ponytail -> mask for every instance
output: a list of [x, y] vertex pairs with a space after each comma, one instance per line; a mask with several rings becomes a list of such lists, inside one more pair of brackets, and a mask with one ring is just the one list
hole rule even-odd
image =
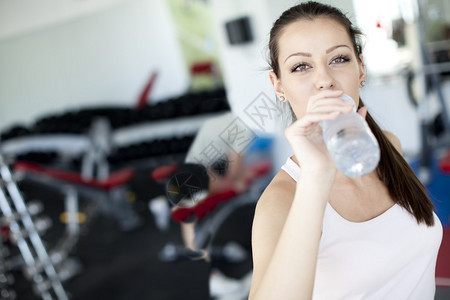
[[[418, 223], [424, 223], [430, 226], [434, 225], [433, 211], [434, 207], [427, 194], [427, 190], [417, 177], [409, 165], [389, 140], [369, 113], [367, 113], [366, 120], [370, 128], [378, 141], [380, 148], [381, 156], [379, 164], [377, 168], [377, 173], [380, 179], [387, 187], [390, 195], [397, 204], [404, 208], [414, 216]], [[365, 106], [360, 98], [359, 107]]]

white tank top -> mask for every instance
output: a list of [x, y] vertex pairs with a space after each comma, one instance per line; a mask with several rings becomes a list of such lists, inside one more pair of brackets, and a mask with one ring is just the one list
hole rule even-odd
[[[351, 300], [355, 299], [374, 300], [428, 300], [434, 299], [435, 291], [435, 269], [437, 256], [442, 237], [442, 224], [434, 212], [435, 226], [429, 227], [424, 224], [418, 224], [413, 216], [400, 206], [396, 204], [382, 214], [370, 220], [363, 222], [351, 222], [339, 215], [328, 202], [325, 210], [314, 286], [313, 299]], [[296, 182], [300, 175], [300, 167], [289, 158], [283, 168]]]

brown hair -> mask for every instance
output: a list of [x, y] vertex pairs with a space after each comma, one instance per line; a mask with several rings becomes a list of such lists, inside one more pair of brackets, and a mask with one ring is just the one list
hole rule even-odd
[[[427, 194], [427, 190], [417, 177], [409, 165], [402, 156], [395, 148], [369, 113], [367, 113], [366, 120], [370, 128], [377, 139], [380, 146], [381, 154], [381, 158], [377, 168], [377, 173], [380, 179], [386, 186], [391, 196], [396, 203], [404, 208], [414, 216], [418, 223], [422, 222], [430, 226], [434, 225], [433, 210], [434, 207]], [[327, 17], [341, 24], [347, 31], [351, 39], [356, 56], [357, 58], [362, 53], [361, 44], [361, 39], [362, 33], [357, 27], [353, 26], [349, 19], [338, 9], [328, 5], [311, 1], [303, 3], [286, 10], [274, 24], [271, 30], [269, 43], [270, 61], [270, 66], [278, 78], [280, 76], [278, 59], [279, 53], [278, 41], [283, 29], [288, 25], [301, 19], [305, 19], [312, 20], [318, 17]], [[365, 106], [360, 98], [359, 107]]]

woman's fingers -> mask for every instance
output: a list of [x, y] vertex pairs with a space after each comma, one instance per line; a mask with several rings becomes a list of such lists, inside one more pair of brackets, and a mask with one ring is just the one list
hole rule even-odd
[[328, 112], [337, 111], [344, 113], [352, 112], [351, 111], [356, 103], [354, 103], [348, 102], [338, 98], [327, 98], [316, 102], [309, 107], [308, 112], [313, 113], [319, 112], [322, 113]]
[[343, 95], [343, 91], [335, 90], [324, 90], [326, 91], [322, 91], [317, 94], [310, 97], [308, 101], [308, 105], [313, 104], [318, 101], [321, 101], [327, 99], [338, 99]]
[[309, 126], [307, 125], [318, 123], [322, 121], [331, 120], [336, 118], [342, 112], [338, 111], [332, 111], [328, 112], [318, 112], [312, 113], [305, 115], [302, 119], [298, 120], [299, 127], [300, 126]]
[[[334, 91], [328, 90], [319, 93], [313, 96], [309, 99], [306, 114], [294, 123], [293, 125], [287, 133], [292, 136], [304, 135], [308, 135], [317, 130], [320, 122], [334, 119], [343, 113], [350, 113], [354, 107], [355, 103], [346, 101], [338, 97], [343, 95], [343, 91]], [[366, 108], [360, 110], [360, 114], [364, 117], [366, 113]]]
[[331, 120], [336, 118], [341, 112], [337, 111], [321, 113], [314, 113], [308, 114], [303, 117], [295, 122], [287, 129], [286, 133], [294, 135], [307, 135], [311, 133], [315, 128], [319, 122], [326, 120]]

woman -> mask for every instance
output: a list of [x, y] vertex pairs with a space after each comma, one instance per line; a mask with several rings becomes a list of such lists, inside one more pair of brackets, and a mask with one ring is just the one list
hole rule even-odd
[[[271, 63], [270, 79], [279, 100], [288, 102], [297, 120], [286, 129], [285, 133], [294, 153], [264, 192], [256, 208], [252, 237], [254, 271], [250, 299], [433, 299], [435, 291], [434, 273], [438, 249], [442, 236], [442, 227], [424, 188], [400, 154], [400, 141], [392, 134], [382, 131], [370, 116], [359, 97], [359, 89], [366, 81], [364, 61], [358, 41], [361, 34], [337, 8], [309, 1], [285, 11], [275, 23], [271, 31], [269, 46]], [[333, 119], [352, 110], [354, 104], [358, 109], [358, 113], [365, 118], [380, 145], [381, 159], [376, 171], [361, 178], [348, 178], [337, 170], [330, 157], [323, 141], [320, 121]], [[339, 98], [344, 92], [356, 100], [349, 104]]]

